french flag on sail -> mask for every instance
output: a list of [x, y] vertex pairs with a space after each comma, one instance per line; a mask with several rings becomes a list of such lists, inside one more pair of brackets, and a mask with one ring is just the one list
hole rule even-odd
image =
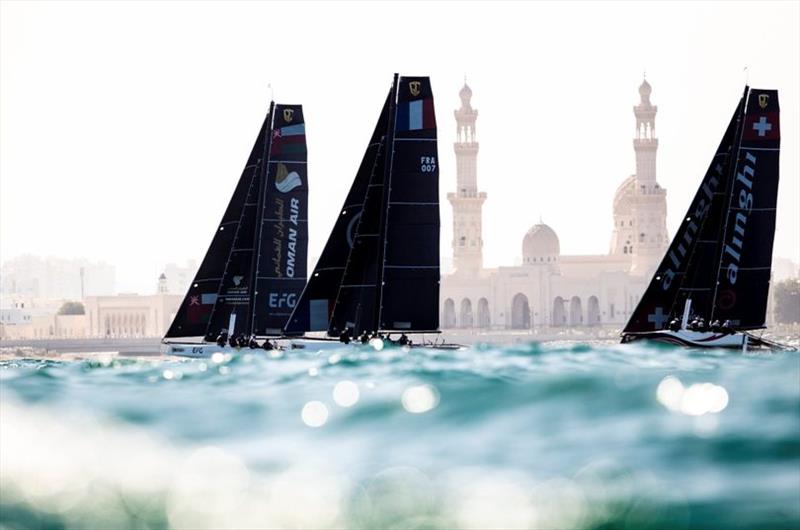
[[410, 131], [435, 128], [435, 118], [433, 102], [433, 98], [429, 98], [399, 103], [397, 110], [397, 122], [396, 127], [397, 131]]

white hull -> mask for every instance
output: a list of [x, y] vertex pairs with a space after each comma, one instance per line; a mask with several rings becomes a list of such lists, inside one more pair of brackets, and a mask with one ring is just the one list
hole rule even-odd
[[708, 331], [694, 331], [681, 329], [677, 331], [665, 330], [644, 333], [624, 334], [622, 341], [626, 343], [640, 340], [644, 340], [700, 348], [728, 348], [745, 349], [749, 347], [762, 345], [759, 340], [742, 332], [731, 332], [727, 333]]
[[[388, 343], [379, 339], [374, 339], [367, 344], [363, 344], [358, 341], [352, 341], [348, 346], [336, 340], [317, 340], [305, 338], [290, 339], [285, 337], [278, 339], [271, 339], [272, 343], [276, 345], [278, 350], [294, 350], [312, 353], [349, 347], [360, 347], [373, 349], [380, 352], [385, 346], [400, 347], [395, 343]], [[186, 342], [161, 342], [161, 355], [167, 355], [194, 358], [208, 358], [216, 353], [265, 352], [264, 348], [251, 348], [247, 346], [241, 348], [231, 347], [230, 345], [220, 346], [210, 343]], [[411, 348], [445, 349], [450, 350], [464, 349], [465, 347], [457, 344], [443, 343], [432, 344], [414, 343]]]
[[[160, 354], [193, 358], [207, 358], [217, 353], [227, 354], [225, 353], [265, 352], [264, 348], [251, 348], [247, 346], [239, 348], [228, 345], [221, 346], [211, 343], [181, 342], [162, 342]], [[320, 351], [339, 348], [344, 345], [336, 341], [328, 341], [301, 339], [278, 339], [271, 342], [277, 345], [279, 350], [301, 350], [314, 353]]]

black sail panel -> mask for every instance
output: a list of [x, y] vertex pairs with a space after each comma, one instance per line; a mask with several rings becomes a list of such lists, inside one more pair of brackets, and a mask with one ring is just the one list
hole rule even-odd
[[381, 270], [380, 329], [390, 331], [433, 331], [439, 328], [439, 291], [440, 273], [439, 236], [440, 228], [439, 205], [439, 163], [437, 147], [437, 132], [433, 97], [429, 77], [401, 77], [398, 86], [398, 97], [391, 163], [385, 231], [385, 245]]
[[388, 125], [389, 99], [391, 93], [387, 98], [355, 178], [316, 266], [295, 306], [292, 314], [284, 329], [287, 334], [295, 334], [310, 331], [328, 331], [334, 306], [350, 252], [355, 240], [357, 226], [361, 218], [367, 190], [375, 167], [381, 139], [386, 133]]
[[216, 302], [222, 280], [233, 245], [237, 230], [252, 183], [257, 174], [265, 137], [269, 128], [270, 115], [268, 114], [264, 122], [230, 201], [212, 239], [211, 243], [191, 285], [174, 319], [164, 338], [191, 337], [202, 337], [206, 335], [212, 311]]
[[730, 164], [738, 120], [742, 114], [743, 98], [732, 117], [706, 173], [661, 263], [623, 331], [625, 333], [647, 332], [666, 328], [670, 320], [681, 317], [686, 298], [691, 296], [693, 307], [710, 309], [716, 274], [715, 267], [719, 249], [719, 237], [726, 198], [727, 182], [730, 175]]
[[751, 89], [748, 97], [736, 167], [733, 178], [721, 245], [718, 276], [718, 286], [715, 298], [713, 317], [738, 329], [751, 329], [764, 327], [770, 278], [779, 174], [780, 136], [778, 90]]
[[307, 276], [308, 221], [308, 188], [307, 155], [305, 128], [302, 106], [277, 104], [275, 108], [267, 170], [266, 184], [262, 192], [262, 206], [260, 232], [256, 240], [256, 288], [253, 298], [252, 333], [258, 335], [275, 335], [281, 333], [305, 285]]

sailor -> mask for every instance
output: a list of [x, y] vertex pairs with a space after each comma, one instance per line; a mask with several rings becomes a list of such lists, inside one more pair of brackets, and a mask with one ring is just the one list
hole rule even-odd
[[370, 336], [367, 331], [364, 331], [362, 335], [360, 337], [360, 341], [362, 344], [366, 344], [369, 343], [370, 339]]
[[397, 342], [400, 346], [403, 346], [410, 345], [410, 341], [406, 334], [402, 333], [400, 337]]
[[681, 322], [678, 318], [673, 318], [669, 323], [669, 329], [672, 331], [678, 331], [680, 330]]
[[339, 340], [344, 344], [349, 344], [351, 341], [351, 332], [350, 328], [346, 328], [340, 335]]
[[228, 340], [228, 334], [227, 329], [222, 329], [216, 339], [216, 344], [221, 347], [225, 346]]
[[276, 345], [272, 343], [269, 339], [265, 339], [264, 343], [263, 344], [263, 349], [269, 351], [276, 349], [277, 349]]
[[710, 327], [711, 331], [716, 332], [717, 332], [721, 331], [722, 327], [721, 322], [717, 319], [711, 323]]
[[252, 349], [256, 349], [260, 347], [256, 339], [255, 335], [251, 335], [251, 336], [248, 342], [248, 346]]

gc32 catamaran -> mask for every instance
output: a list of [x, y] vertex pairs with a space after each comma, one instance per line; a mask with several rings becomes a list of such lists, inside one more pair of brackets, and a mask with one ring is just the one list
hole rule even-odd
[[216, 230], [204, 259], [163, 341], [162, 353], [198, 357], [229, 348], [272, 346], [258, 343], [259, 338], [279, 336], [305, 283], [307, 274], [308, 206], [308, 182], [305, 128], [302, 105], [277, 105], [273, 101], [223, 217]]
[[778, 346], [751, 333], [765, 327], [778, 189], [780, 140], [778, 91], [776, 91], [746, 88], [707, 172], [666, 254], [622, 333], [622, 343], [643, 339], [695, 347], [727, 347]]
[[[392, 333], [398, 335], [400, 344], [409, 344], [408, 334], [438, 333], [440, 265], [439, 246], [440, 220], [439, 213], [437, 132], [432, 92], [429, 77], [399, 77], [395, 74], [392, 85], [358, 171], [319, 260], [285, 328], [287, 335], [322, 331], [345, 342], [355, 339], [380, 341]], [[458, 347], [454, 345], [428, 345], [438, 347]]]

